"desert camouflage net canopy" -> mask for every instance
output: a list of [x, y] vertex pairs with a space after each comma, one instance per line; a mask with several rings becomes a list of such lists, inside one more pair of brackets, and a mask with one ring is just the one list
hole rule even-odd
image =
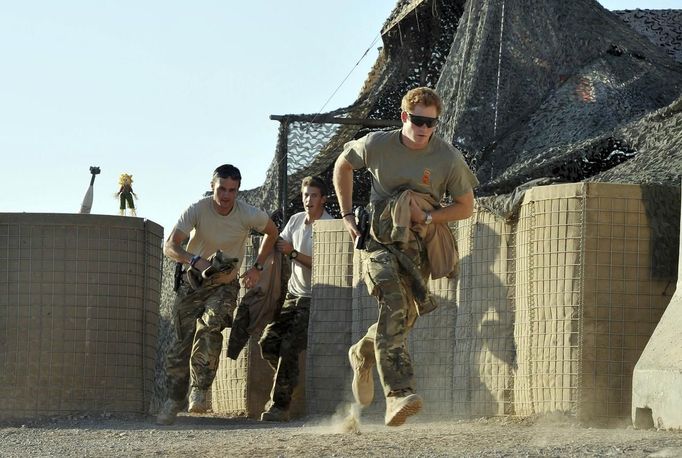
[[[481, 182], [479, 192], [485, 195], [507, 193], [530, 180], [545, 177], [561, 181], [578, 182], [611, 170], [611, 181], [676, 184], [675, 171], [667, 174], [633, 174], [613, 170], [621, 163], [647, 156], [652, 163], [667, 161], [668, 152], [659, 149], [640, 152], [639, 144], [625, 138], [619, 130], [652, 112], [673, 104], [682, 94], [682, 65], [615, 15], [591, 0], [568, 2], [515, 2], [493, 1], [470, 2], [463, 15], [449, 56], [436, 88], [447, 102], [440, 133], [466, 152]], [[659, 160], [651, 161], [651, 156], [658, 156]], [[670, 131], [670, 141], [676, 136]]]
[[[651, 193], [668, 198], [651, 204], [665, 208], [651, 211], [667, 221], [679, 221], [679, 186], [682, 168], [682, 10], [644, 10], [609, 12], [595, 0], [514, 2], [502, 0], [400, 0], [381, 30], [384, 46], [355, 104], [324, 115], [345, 118], [399, 120], [401, 95], [416, 86], [433, 86], [443, 98], [444, 108], [438, 133], [461, 149], [482, 185], [475, 191], [480, 205], [506, 218], [512, 218], [525, 189], [535, 185], [559, 182], [602, 181], [662, 186], [671, 192]], [[245, 193], [250, 202], [273, 212], [284, 207], [285, 216], [300, 210], [298, 184], [304, 175], [319, 174], [331, 181], [332, 165], [347, 140], [360, 137], [375, 127], [284, 121], [281, 125], [278, 152], [263, 186]], [[364, 172], [355, 172], [354, 205], [362, 205], [368, 201], [370, 177]], [[675, 254], [680, 226], [674, 223], [664, 231], [675, 243], [669, 250]], [[332, 213], [339, 211], [333, 194], [329, 200]]]

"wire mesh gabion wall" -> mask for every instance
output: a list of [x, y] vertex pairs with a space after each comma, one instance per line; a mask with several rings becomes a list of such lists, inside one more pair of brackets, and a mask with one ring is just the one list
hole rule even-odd
[[639, 186], [592, 183], [535, 188], [526, 198], [518, 224], [515, 298], [516, 308], [515, 336], [518, 352], [518, 368], [515, 380], [515, 405], [517, 414], [525, 415], [558, 411], [575, 415], [580, 419], [602, 422], [629, 416], [633, 369], [673, 293], [668, 280], [656, 278], [652, 269], [651, 226], [646, 213], [643, 188]]
[[0, 418], [25, 417], [88, 411], [142, 413], [147, 411], [152, 392], [157, 339], [163, 229], [155, 223], [142, 219], [94, 215], [14, 214], [0, 214], [0, 394], [4, 402], [0, 406]]
[[513, 291], [515, 270], [514, 227], [504, 220], [479, 208], [472, 217], [456, 224], [455, 229], [461, 260], [456, 302], [457, 312], [454, 341], [453, 392], [453, 411], [455, 415], [465, 417], [498, 416], [514, 413], [513, 376], [516, 366], [516, 348], [514, 340], [514, 315], [515, 307]]
[[352, 269], [353, 249], [352, 240], [339, 220], [316, 221], [313, 227], [314, 247], [314, 259], [312, 279], [313, 285], [313, 294], [309, 325], [306, 370], [306, 392], [308, 413], [317, 414], [333, 414], [342, 403], [352, 399], [350, 392], [350, 371], [347, 358], [347, 352], [351, 343], [352, 303]]

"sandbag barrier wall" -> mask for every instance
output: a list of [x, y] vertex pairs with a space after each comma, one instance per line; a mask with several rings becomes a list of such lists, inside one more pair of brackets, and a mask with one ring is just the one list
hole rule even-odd
[[[652, 279], [650, 271], [650, 232], [639, 186], [596, 183], [535, 187], [526, 194], [518, 221], [511, 224], [480, 210], [471, 218], [453, 226], [461, 256], [461, 279], [453, 296], [451, 284], [433, 287], [443, 302], [439, 310], [418, 320], [409, 343], [415, 366], [418, 391], [426, 397], [424, 415], [463, 417], [540, 414], [560, 411], [588, 422], [627, 417], [630, 412], [632, 369], [672, 295], [667, 281]], [[332, 413], [352, 398], [349, 387], [351, 372], [346, 355], [348, 347], [363, 334], [376, 317], [376, 302], [367, 295], [357, 255], [352, 270], [342, 259], [352, 260], [352, 248], [340, 221], [330, 221], [315, 227], [315, 259], [321, 261], [313, 271], [314, 292], [309, 335], [309, 350], [308, 401], [312, 413]], [[367, 413], [382, 413], [381, 391], [377, 391], [377, 400]], [[345, 273], [332, 282], [330, 270]], [[351, 303], [352, 313], [344, 312]]]
[[155, 223], [138, 218], [97, 215], [6, 213], [0, 215], [0, 398], [0, 418], [23, 418], [79, 412], [110, 412], [145, 413], [152, 395], [156, 352], [161, 271], [161, 244], [164, 229]]

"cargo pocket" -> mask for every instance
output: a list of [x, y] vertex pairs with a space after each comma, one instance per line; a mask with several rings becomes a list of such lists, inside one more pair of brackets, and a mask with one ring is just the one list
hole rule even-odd
[[394, 255], [387, 251], [381, 250], [362, 254], [362, 258], [364, 271], [364, 278], [369, 294], [380, 299], [382, 294], [382, 286], [399, 283], [400, 279], [398, 273], [398, 264]]

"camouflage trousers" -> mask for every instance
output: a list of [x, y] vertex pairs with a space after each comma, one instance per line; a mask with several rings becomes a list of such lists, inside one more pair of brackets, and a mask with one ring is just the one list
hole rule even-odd
[[[364, 277], [368, 290], [378, 301], [378, 319], [356, 345], [363, 358], [376, 363], [385, 396], [397, 393], [415, 393], [415, 387], [413, 367], [407, 345], [407, 338], [418, 316], [417, 307], [412, 292], [410, 275], [405, 272], [398, 262], [395, 255], [371, 238], [367, 245], [367, 250], [360, 252], [363, 265]], [[421, 272], [425, 282], [428, 280], [428, 271], [421, 268], [426, 262], [426, 253], [420, 241], [416, 241], [403, 251], [414, 263]]]
[[167, 385], [169, 398], [178, 401], [184, 400], [188, 392], [191, 377], [191, 385], [205, 391], [210, 387], [215, 377], [222, 347], [222, 330], [231, 324], [232, 314], [236, 306], [237, 297], [240, 287], [237, 279], [227, 284], [209, 286], [194, 291], [184, 282], [178, 290], [174, 306], [174, 323], [176, 334], [176, 340], [168, 353], [166, 363]]
[[271, 396], [271, 400], [275, 406], [285, 410], [289, 408], [293, 392], [298, 383], [299, 373], [299, 354], [307, 348], [307, 342], [309, 311], [311, 299], [307, 297], [300, 297], [288, 294], [277, 318], [266, 327], [259, 342], [262, 356], [271, 366], [276, 371]]

